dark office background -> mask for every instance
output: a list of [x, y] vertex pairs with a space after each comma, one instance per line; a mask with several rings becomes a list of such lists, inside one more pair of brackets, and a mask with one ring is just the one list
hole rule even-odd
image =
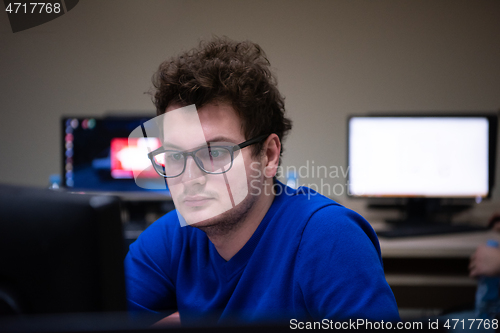
[[[163, 59], [196, 45], [200, 39], [215, 35], [255, 41], [265, 49], [278, 77], [279, 86], [286, 99], [287, 110], [294, 123], [294, 129], [285, 144], [284, 166], [320, 165], [346, 167], [346, 117], [351, 114], [363, 114], [370, 111], [396, 112], [433, 111], [497, 111], [500, 107], [500, 0], [458, 1], [383, 0], [379, 1], [292, 1], [286, 0], [256, 1], [210, 0], [206, 1], [108, 0], [82, 0], [70, 12], [46, 24], [13, 34], [6, 13], [0, 13], [0, 182], [44, 186], [48, 184], [49, 174], [61, 172], [59, 121], [61, 115], [99, 116], [108, 111], [153, 113], [153, 106], [146, 92], [151, 86], [150, 77]], [[323, 180], [332, 184], [345, 182], [345, 178]], [[319, 183], [318, 179], [311, 177], [301, 183]], [[500, 197], [500, 185], [498, 179], [494, 197]], [[497, 163], [497, 180], [500, 174], [500, 163]]]

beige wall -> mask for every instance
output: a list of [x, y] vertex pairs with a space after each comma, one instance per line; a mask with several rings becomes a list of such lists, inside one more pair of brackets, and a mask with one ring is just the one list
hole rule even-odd
[[[286, 144], [286, 153], [283, 166], [300, 166], [314, 160], [315, 165], [346, 166], [346, 116], [371, 111], [411, 111], [498, 110], [500, 106], [500, 1], [429, 1], [411, 0], [357, 1], [222, 1], [82, 0], [72, 11], [49, 23], [15, 34], [11, 32], [5, 12], [0, 13], [0, 182], [46, 186], [50, 174], [60, 172], [59, 119], [61, 115], [100, 115], [109, 110], [153, 112], [149, 96], [143, 94], [150, 86], [150, 78], [159, 63], [167, 57], [196, 45], [198, 40], [213, 35], [226, 35], [234, 39], [249, 39], [259, 43], [267, 53], [278, 76], [280, 89], [285, 96], [288, 114], [294, 121], [294, 129]], [[498, 163], [495, 197], [500, 197], [500, 163]], [[341, 178], [326, 181], [332, 184], [346, 182]], [[305, 179], [303, 183], [319, 182], [319, 179]]]

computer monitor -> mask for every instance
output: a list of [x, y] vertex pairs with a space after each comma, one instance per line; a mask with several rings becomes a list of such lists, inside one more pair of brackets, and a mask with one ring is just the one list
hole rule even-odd
[[405, 221], [431, 222], [440, 208], [436, 201], [447, 198], [460, 198], [480, 200], [491, 196], [495, 178], [495, 170], [497, 131], [497, 114], [415, 115], [399, 115], [390, 115], [351, 116], [348, 120], [348, 196], [365, 198], [399, 198], [405, 200]]
[[115, 197], [74, 194], [45, 189], [7, 185], [0, 185], [0, 315], [21, 315], [119, 311], [126, 311], [126, 302], [123, 263], [125, 252], [123, 240], [119, 200]]
[[[155, 172], [147, 158], [138, 158], [137, 154], [141, 153], [140, 144], [142, 139], [129, 139], [129, 135], [137, 128], [155, 116], [149, 116], [125, 116], [91, 117], [62, 117], [61, 123], [62, 165], [62, 185], [69, 190], [76, 191], [99, 192], [111, 192], [118, 195], [129, 193], [136, 193], [140, 192], [149, 194], [168, 195], [168, 190], [165, 180]], [[142, 187], [138, 186], [134, 179], [134, 173], [138, 169], [141, 173]], [[155, 146], [149, 141], [157, 140], [157, 146], [161, 146], [158, 138], [149, 138], [148, 146]], [[159, 190], [150, 190], [155, 187]], [[148, 186], [148, 182], [153, 185]]]

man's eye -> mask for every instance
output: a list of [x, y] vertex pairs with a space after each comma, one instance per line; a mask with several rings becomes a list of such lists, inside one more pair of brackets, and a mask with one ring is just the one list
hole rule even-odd
[[171, 154], [170, 153], [169, 158], [175, 161], [177, 161], [182, 160], [180, 159], [184, 156], [180, 153], [173, 153], [175, 154]]
[[209, 153], [211, 158], [221, 158], [225, 157], [226, 154], [227, 156], [227, 151], [223, 149], [211, 149]]

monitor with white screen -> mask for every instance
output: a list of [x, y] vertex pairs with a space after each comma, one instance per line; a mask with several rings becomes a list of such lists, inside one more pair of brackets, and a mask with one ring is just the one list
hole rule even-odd
[[[376, 198], [401, 198], [411, 205], [418, 200], [420, 206], [416, 210], [428, 210], [424, 203], [435, 199], [454, 198], [465, 198], [480, 201], [491, 196], [495, 175], [497, 116], [493, 114], [461, 115], [400, 115], [383, 115], [353, 116], [348, 119], [348, 195], [353, 197]], [[428, 220], [432, 219], [423, 212], [420, 217]], [[406, 220], [411, 219], [416, 220], [415, 216], [406, 216]]]

